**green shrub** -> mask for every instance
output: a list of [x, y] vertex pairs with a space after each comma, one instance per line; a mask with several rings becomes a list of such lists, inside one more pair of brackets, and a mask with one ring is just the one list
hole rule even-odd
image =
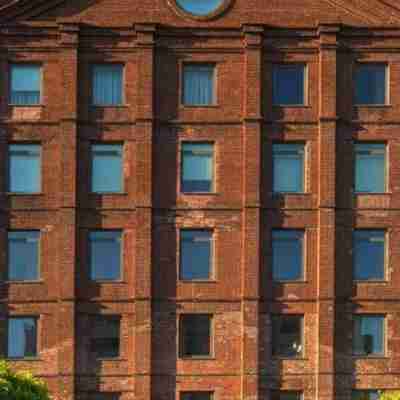
[[0, 361], [0, 400], [50, 400], [49, 392], [44, 382], [39, 379], [34, 377], [30, 372], [15, 372], [11, 370], [6, 361]]
[[400, 391], [385, 391], [380, 394], [379, 400], [400, 400]]

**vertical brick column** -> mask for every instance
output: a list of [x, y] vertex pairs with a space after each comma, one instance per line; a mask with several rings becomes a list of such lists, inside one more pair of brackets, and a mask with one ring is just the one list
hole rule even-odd
[[63, 90], [63, 114], [60, 121], [59, 146], [62, 162], [62, 174], [59, 190], [59, 219], [57, 263], [59, 292], [58, 323], [57, 330], [58, 340], [59, 398], [65, 400], [75, 399], [75, 284], [77, 252], [77, 148], [78, 137], [77, 123], [78, 117], [78, 60], [79, 26], [72, 24], [60, 24], [59, 28], [60, 32], [60, 64], [62, 68]]
[[320, 93], [319, 122], [319, 239], [318, 278], [318, 352], [317, 365], [318, 369], [316, 398], [320, 400], [333, 400], [335, 396], [335, 348], [334, 344], [335, 338], [335, 250], [336, 242], [335, 237], [336, 175], [336, 132], [337, 118], [336, 114], [337, 48], [337, 41], [338, 25], [320, 25], [319, 29], [320, 41], [319, 64], [319, 89]]
[[139, 24], [135, 26], [137, 37], [137, 65], [138, 71], [135, 138], [137, 142], [137, 170], [136, 174], [137, 180], [137, 238], [135, 304], [136, 321], [135, 326], [135, 346], [136, 350], [135, 367], [136, 378], [135, 383], [135, 400], [151, 400], [151, 337], [152, 333], [151, 280], [152, 259], [151, 255], [152, 233], [152, 145], [154, 126], [154, 97], [155, 40], [156, 28], [151, 24]]
[[243, 29], [244, 39], [244, 55], [245, 59], [244, 82], [245, 92], [243, 116], [243, 158], [244, 162], [243, 193], [243, 216], [242, 220], [243, 226], [242, 240], [243, 244], [242, 267], [242, 372], [242, 399], [258, 398], [259, 350], [259, 281], [260, 259], [260, 214], [261, 140], [262, 119], [261, 115], [262, 59], [263, 27], [245, 25]]

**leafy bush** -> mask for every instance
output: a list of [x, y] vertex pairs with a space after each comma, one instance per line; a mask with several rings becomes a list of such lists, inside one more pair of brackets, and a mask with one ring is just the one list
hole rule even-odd
[[0, 361], [0, 400], [50, 400], [49, 392], [44, 382], [39, 379], [34, 377], [30, 372], [13, 372], [5, 361]]
[[380, 394], [379, 400], [400, 400], [400, 391], [385, 391]]

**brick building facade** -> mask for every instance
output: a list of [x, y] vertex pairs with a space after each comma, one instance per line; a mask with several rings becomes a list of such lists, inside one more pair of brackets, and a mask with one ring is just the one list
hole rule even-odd
[[[240, 0], [223, 3], [219, 13], [202, 17], [189, 16], [172, 0], [0, 0], [0, 172], [0, 245], [1, 269], [6, 272], [10, 257], [7, 248], [9, 231], [40, 231], [40, 278], [34, 281], [3, 280], [0, 286], [2, 337], [10, 339], [9, 318], [36, 317], [37, 355], [11, 361], [16, 368], [29, 369], [46, 380], [56, 400], [89, 400], [117, 395], [120, 400], [179, 400], [188, 392], [212, 392], [215, 400], [252, 399], [279, 399], [279, 393], [300, 393], [304, 400], [350, 400], [356, 391], [400, 388], [400, 254], [396, 244], [400, 234], [400, 133], [400, 8], [394, 0]], [[214, 279], [187, 282], [179, 277], [180, 236], [183, 229], [212, 230]], [[122, 234], [122, 280], [101, 282], [90, 279], [87, 240], [92, 230], [120, 230]], [[181, 150], [184, 142], [211, 142], [214, 147], [214, 192], [198, 194], [181, 192]], [[122, 143], [124, 192], [116, 194], [90, 193], [90, 150], [93, 143]], [[279, 229], [304, 231], [304, 272], [301, 281], [275, 282], [271, 272], [273, 231]], [[354, 229], [384, 230], [387, 256], [384, 279], [371, 281], [353, 280]], [[354, 144], [382, 143], [386, 149], [386, 187], [383, 193], [354, 192]], [[35, 194], [17, 194], [9, 190], [10, 144], [39, 144], [41, 148], [41, 190]], [[274, 194], [272, 178], [273, 144], [304, 144], [304, 192]], [[186, 63], [212, 64], [216, 69], [216, 103], [206, 107], [190, 107], [182, 102], [183, 70]], [[274, 105], [272, 71], [275, 65], [304, 64], [307, 100], [300, 106]], [[123, 103], [117, 106], [92, 106], [92, 65], [110, 63], [123, 65]], [[354, 104], [354, 72], [360, 62], [386, 65], [386, 104], [358, 105]], [[208, 315], [212, 320], [212, 351], [208, 357], [181, 357], [182, 315]], [[120, 320], [119, 357], [94, 358], [88, 355], [92, 316], [113, 315]], [[14, 104], [10, 101], [11, 65], [28, 63], [41, 66], [41, 104]], [[293, 314], [302, 317], [302, 349], [300, 357], [280, 357], [274, 354], [272, 335], [274, 317]], [[367, 314], [384, 318], [383, 353], [372, 357], [354, 355], [354, 316]], [[32, 328], [29, 335], [30, 348], [34, 347]]]

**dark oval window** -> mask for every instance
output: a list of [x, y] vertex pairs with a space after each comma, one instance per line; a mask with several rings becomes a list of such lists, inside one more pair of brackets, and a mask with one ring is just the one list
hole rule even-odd
[[220, 9], [226, 2], [226, 0], [176, 0], [176, 4], [185, 12], [190, 14], [194, 16], [202, 17], [207, 16], [214, 13]]

